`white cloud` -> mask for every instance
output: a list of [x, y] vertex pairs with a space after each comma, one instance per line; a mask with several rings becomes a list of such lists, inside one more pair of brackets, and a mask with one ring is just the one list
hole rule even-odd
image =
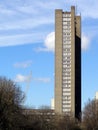
[[54, 51], [55, 45], [55, 32], [50, 32], [52, 33], [48, 34], [45, 40], [45, 44], [46, 48], [50, 51]]
[[82, 50], [87, 50], [89, 48], [90, 40], [87, 36], [83, 34], [82, 37], [82, 42], [81, 46]]
[[14, 66], [14, 67], [19, 68], [26, 68], [30, 66], [31, 66], [32, 62], [30, 59], [29, 61], [19, 62], [15, 63]]
[[14, 80], [16, 82], [21, 82], [19, 83], [24, 82], [28, 82], [29, 81], [29, 77], [28, 76], [20, 75], [22, 74], [17, 74]]
[[17, 74], [14, 80], [15, 82], [24, 83], [22, 82], [28, 83], [33, 81], [37, 82], [48, 83], [52, 80], [51, 79], [47, 77], [37, 77], [39, 78], [32, 77], [32, 73], [31, 73], [28, 75]]
[[49, 52], [49, 49], [45, 47], [41, 48], [43, 47], [40, 47], [33, 49], [37, 52]]
[[[29, 0], [21, 1], [14, 0], [14, 2], [13, 2], [10, 0], [6, 1], [0, 1], [0, 11], [1, 9], [0, 18], [0, 46], [9, 46], [25, 44], [32, 43], [39, 41], [43, 42], [43, 37], [46, 37], [46, 31], [48, 35], [49, 31], [49, 28], [48, 30], [49, 25], [53, 25], [54, 23], [54, 19], [55, 9], [59, 9], [68, 10], [68, 7], [70, 10], [70, 6], [73, 5], [77, 5], [77, 10], [82, 14], [82, 18], [98, 18], [98, 13], [97, 8], [98, 2], [97, 0], [95, 1], [89, 0], [89, 2], [84, 0], [75, 0], [61, 1], [57, 0], [56, 2], [52, 0], [43, 2], [43, 1], [38, 0], [36, 1]], [[53, 53], [54, 44], [50, 44], [54, 41], [53, 35], [54, 37], [53, 32], [47, 36], [45, 40], [44, 49], [39, 48], [38, 51], [52, 51]], [[30, 30], [32, 30], [33, 34], [30, 34]], [[27, 34], [23, 34], [27, 32], [28, 34], [26, 35]], [[18, 30], [18, 35], [17, 33]], [[38, 35], [40, 34], [41, 36]], [[42, 39], [41, 37], [42, 35]]]
[[33, 80], [39, 82], [48, 83], [52, 80], [49, 78], [34, 78]]
[[[32, 33], [30, 34], [18, 34], [14, 35], [2, 36], [0, 38], [0, 47], [8, 46], [12, 46], [26, 44], [38, 43], [43, 41], [44, 37], [42, 33]], [[37, 38], [38, 36], [38, 40]]]
[[38, 52], [43, 52], [41, 51], [46, 52], [50, 52], [48, 51], [54, 52], [55, 48], [55, 32], [52, 32], [48, 34], [45, 39], [44, 43], [44, 47], [43, 48], [39, 47], [40, 48], [34, 49]]
[[35, 19], [37, 18], [33, 19], [35, 18], [22, 19], [11, 22], [10, 20], [10, 22], [6, 21], [4, 23], [0, 23], [0, 31], [1, 31], [4, 30], [2, 31], [11, 30], [17, 30], [22, 29], [20, 30], [32, 29], [33, 31], [33, 28], [37, 27], [42, 25], [53, 24], [53, 19], [47, 19], [47, 17], [43, 16], [38, 18], [41, 20]]

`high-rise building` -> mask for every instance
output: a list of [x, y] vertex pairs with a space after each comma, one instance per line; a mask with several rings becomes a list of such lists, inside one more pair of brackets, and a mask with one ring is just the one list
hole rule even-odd
[[55, 11], [55, 112], [60, 114], [67, 113], [72, 113], [74, 117], [78, 117], [78, 119], [81, 112], [81, 16], [77, 16], [75, 12], [75, 8], [73, 5], [70, 12], [63, 12], [62, 10], [58, 9]]

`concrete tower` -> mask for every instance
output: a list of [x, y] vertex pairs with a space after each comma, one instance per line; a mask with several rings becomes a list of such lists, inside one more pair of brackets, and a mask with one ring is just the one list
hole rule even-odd
[[81, 112], [81, 17], [76, 15], [74, 6], [72, 6], [70, 12], [64, 12], [61, 10], [57, 9], [55, 12], [55, 112], [61, 114], [65, 113], [69, 114], [70, 113], [74, 115], [72, 116], [79, 118], [79, 116]]

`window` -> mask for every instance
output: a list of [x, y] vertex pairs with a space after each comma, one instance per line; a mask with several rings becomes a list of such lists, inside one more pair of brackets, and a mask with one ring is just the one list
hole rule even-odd
[[71, 30], [66, 27], [66, 29], [63, 29], [63, 33], [71, 33]]
[[63, 109], [63, 112], [70, 112], [72, 110], [70, 109]]
[[65, 96], [70, 95], [71, 95], [71, 93], [63, 93], [63, 95], [67, 95]]
[[65, 104], [64, 103], [63, 108], [70, 108], [71, 106], [71, 104], [67, 105]]
[[70, 52], [72, 50], [68, 48], [63, 48], [64, 52]]
[[[67, 80], [70, 80], [72, 78], [70, 77], [66, 77]], [[62, 74], [65, 75], [65, 73]]]
[[63, 26], [63, 29], [67, 29], [67, 26]]
[[67, 53], [68, 56], [72, 54], [71, 53]]
[[63, 48], [71, 48], [71, 45], [63, 45]]
[[66, 53], [63, 53], [63, 56], [66, 56]]
[[71, 103], [70, 99], [68, 102], [68, 100], [64, 100], [63, 103], [68, 104], [70, 105]]
[[71, 68], [68, 68], [66, 67], [63, 72], [63, 75], [65, 75], [65, 72], [71, 72]]
[[63, 99], [66, 100], [71, 100], [71, 96], [63, 96]]
[[71, 17], [71, 13], [63, 13], [63, 17], [67, 17], [68, 20], [68, 16], [70, 18]]
[[64, 88], [68, 86], [65, 82], [64, 80], [63, 82], [63, 88]]
[[71, 91], [70, 87], [69, 89], [67, 89], [69, 88], [64, 88], [63, 91]]
[[67, 23], [65, 18], [65, 22], [64, 20], [63, 25], [67, 25], [68, 21]]

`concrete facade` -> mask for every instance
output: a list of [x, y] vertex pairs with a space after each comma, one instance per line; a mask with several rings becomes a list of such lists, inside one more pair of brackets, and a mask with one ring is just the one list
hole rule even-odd
[[75, 8], [73, 5], [70, 12], [64, 12], [61, 10], [56, 10], [55, 13], [55, 112], [60, 114], [67, 113], [72, 113], [74, 117], [79, 117], [79, 115], [81, 112], [81, 18], [80, 16], [76, 16], [75, 12]]

